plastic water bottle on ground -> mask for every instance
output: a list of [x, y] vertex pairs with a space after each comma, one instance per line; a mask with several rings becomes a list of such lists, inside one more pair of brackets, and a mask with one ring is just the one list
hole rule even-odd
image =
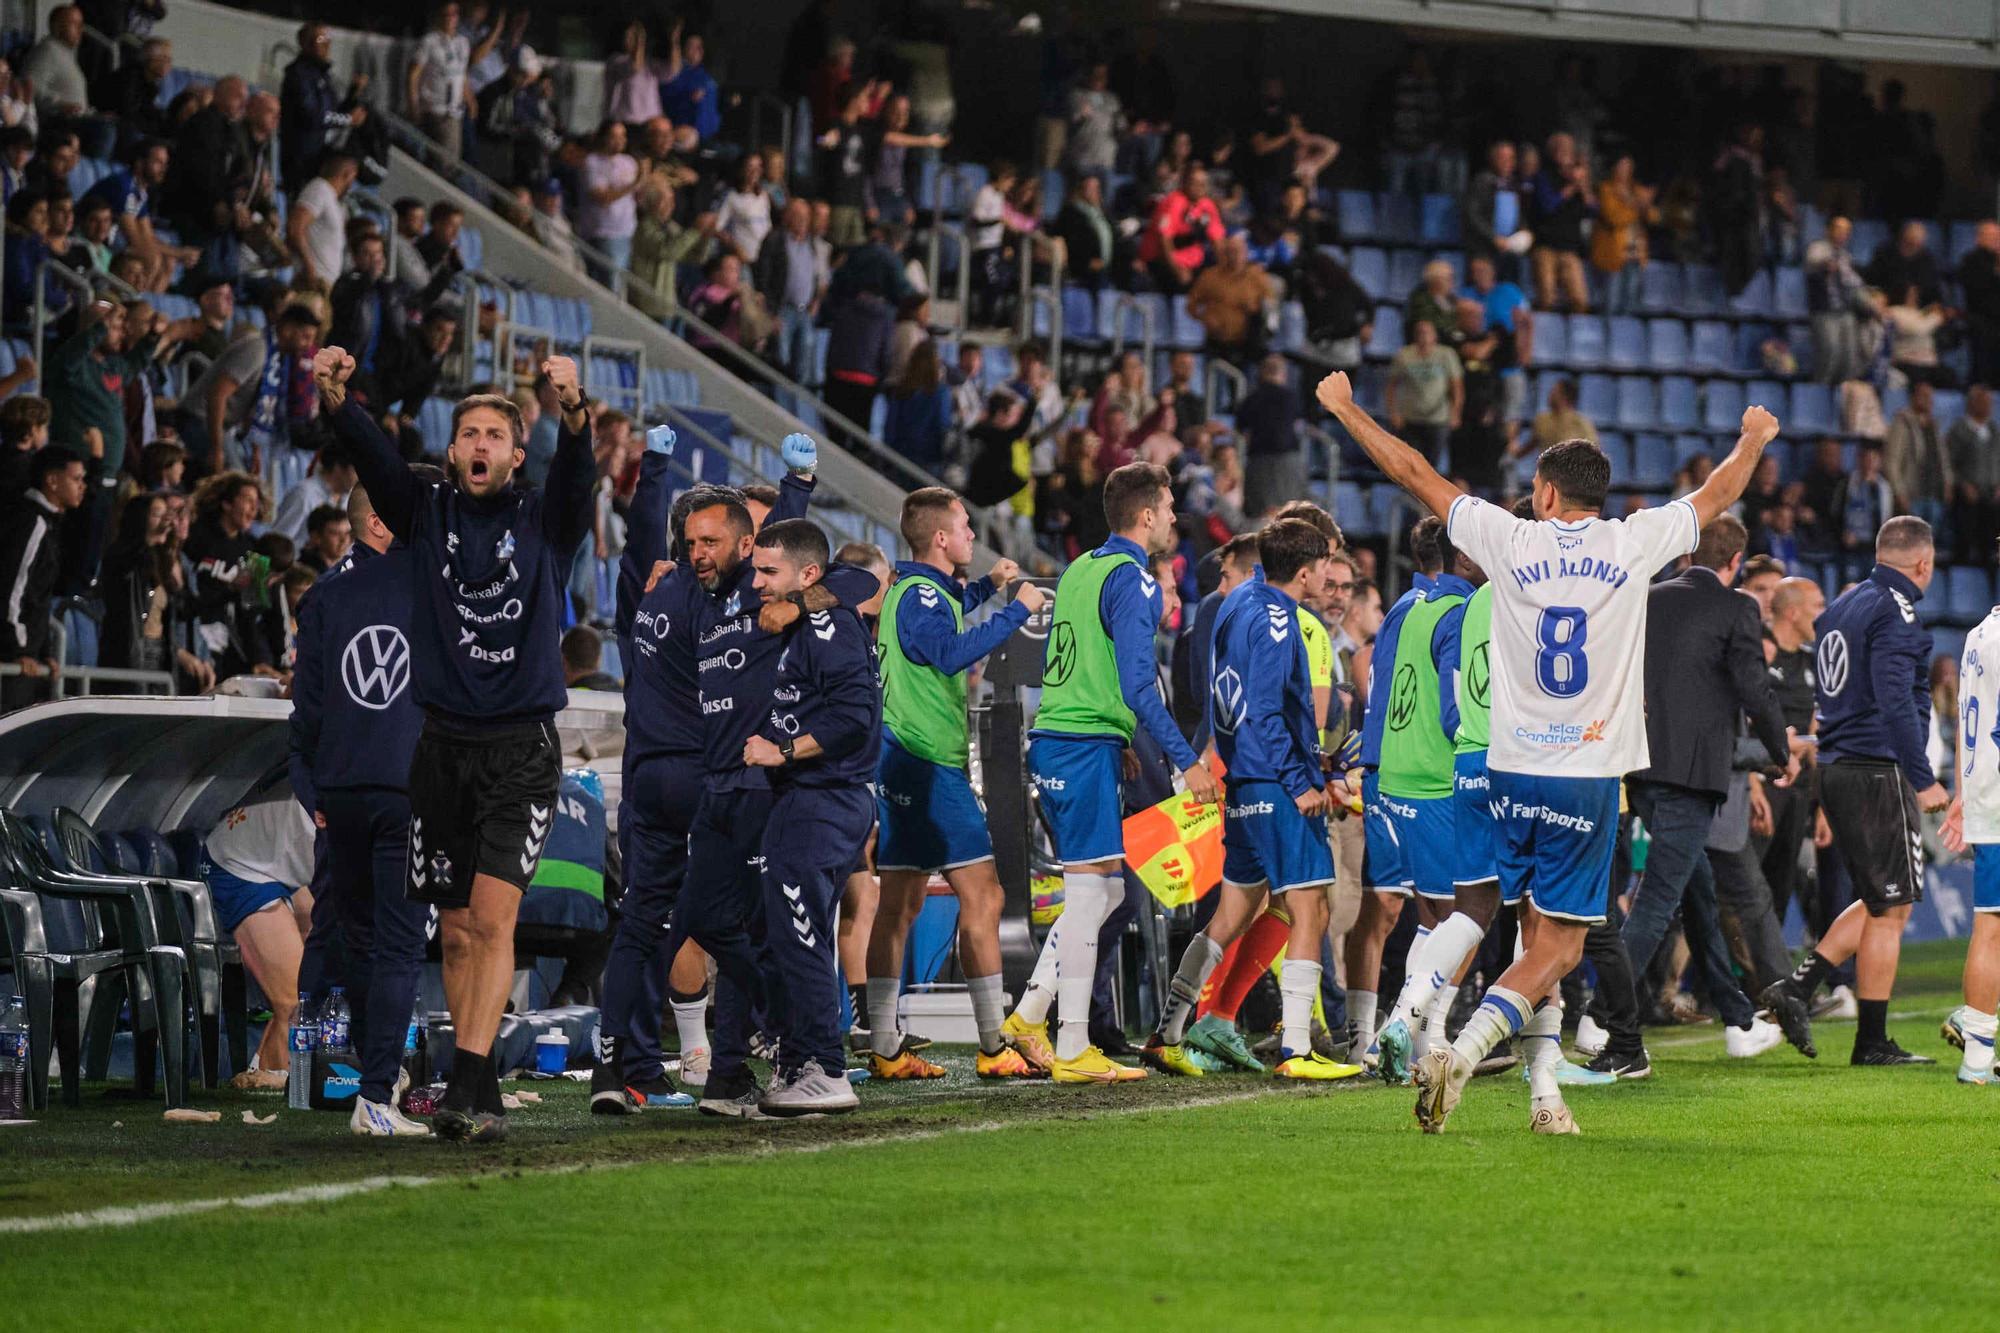
[[330, 990], [322, 1012], [319, 1046], [324, 1051], [349, 1051], [351, 1047], [351, 1032], [352, 1012], [344, 993], [344, 987], [334, 986]]
[[27, 1116], [27, 1074], [29, 1059], [29, 1034], [24, 999], [18, 994], [10, 999], [4, 1010], [0, 1010], [0, 1120], [20, 1120]]
[[413, 1008], [407, 1028], [404, 1055], [406, 1059], [413, 1058], [420, 1046], [420, 1038], [425, 1022], [425, 1015], [420, 999]]
[[290, 1109], [303, 1110], [310, 1109], [311, 1095], [311, 1072], [315, 1050], [319, 1044], [320, 1024], [312, 1015], [309, 996], [300, 994], [288, 1034], [288, 1044], [290, 1063], [287, 1087], [287, 1104]]

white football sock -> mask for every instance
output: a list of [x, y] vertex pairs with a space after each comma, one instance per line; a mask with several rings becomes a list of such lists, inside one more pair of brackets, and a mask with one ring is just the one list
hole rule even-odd
[[705, 994], [690, 1001], [670, 1001], [678, 1037], [680, 1051], [683, 1059], [691, 1052], [709, 1049], [709, 1041], [705, 1025], [707, 998]]
[[1407, 954], [1404, 983], [1382, 1026], [1386, 1026], [1399, 1019], [1410, 1025], [1414, 1015], [1421, 1009], [1432, 970], [1427, 957], [1432, 930], [1419, 925]]
[[1088, 1018], [1098, 950], [1098, 932], [1111, 907], [1112, 881], [1097, 874], [1065, 872], [1064, 928], [1059, 941], [1056, 982], [1058, 1029], [1055, 1052], [1058, 1059], [1074, 1060], [1089, 1047]]
[[1966, 1039], [1961, 1068], [1963, 1072], [1982, 1076], [1990, 1073], [1994, 1065], [1996, 1030], [2000, 1030], [2000, 1019], [1993, 1013], [1981, 1013], [1965, 1005], [1959, 1012], [1960, 1025]]
[[1421, 1037], [1425, 1049], [1435, 1045], [1443, 1045], [1449, 1043], [1448, 1026], [1449, 1014], [1458, 994], [1458, 987], [1448, 984], [1436, 992], [1424, 1013]]
[[1357, 1056], [1373, 1042], [1377, 1028], [1376, 1022], [1378, 1001], [1377, 993], [1373, 991], [1349, 990], [1347, 998], [1350, 1021], [1356, 1035]]
[[981, 1052], [988, 1055], [998, 1054], [1002, 1044], [1000, 1034], [1005, 1015], [1001, 973], [967, 978], [967, 988], [971, 1003]]
[[900, 977], [879, 978], [870, 976], [866, 983], [868, 1017], [870, 1026], [870, 1046], [872, 1051], [886, 1059], [893, 1059], [900, 1051], [902, 1042], [899, 1027], [898, 1005], [900, 989]]
[[[1491, 988], [1452, 1046], [1452, 1050], [1463, 1062], [1466, 1077], [1499, 1043], [1521, 1030], [1533, 1008], [1524, 996], [1496, 985]], [[1460, 1066], [1454, 1063], [1455, 1077]]]
[[1521, 1029], [1522, 1044], [1527, 1058], [1531, 1097], [1537, 1100], [1561, 1097], [1556, 1070], [1563, 1059], [1560, 1043], [1563, 1008], [1560, 1000], [1550, 1000], [1538, 1008]]
[[1287, 958], [1282, 969], [1280, 983], [1284, 1055], [1288, 1056], [1308, 1056], [1312, 1055], [1311, 1025], [1314, 1002], [1318, 996], [1323, 970], [1320, 962]]
[[1045, 939], [1030, 978], [1015, 1012], [1025, 1022], [1034, 1026], [1045, 1023], [1055, 998], [1059, 942], [1064, 932], [1063, 922], [1067, 914], [1066, 908], [1065, 914], [1056, 920]]
[[1160, 1026], [1161, 1039], [1168, 1045], [1179, 1045], [1183, 1039], [1188, 1020], [1197, 1003], [1204, 985], [1224, 954], [1225, 949], [1204, 932], [1195, 935], [1184, 952], [1170, 986], [1170, 995]]

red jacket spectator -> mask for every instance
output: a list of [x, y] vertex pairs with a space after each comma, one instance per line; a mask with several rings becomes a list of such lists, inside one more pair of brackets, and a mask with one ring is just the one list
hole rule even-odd
[[1207, 173], [1200, 166], [1190, 167], [1182, 187], [1165, 195], [1156, 206], [1141, 239], [1139, 257], [1147, 266], [1171, 265], [1179, 286], [1185, 287], [1196, 271], [1212, 260], [1226, 233], [1218, 204], [1207, 193]]

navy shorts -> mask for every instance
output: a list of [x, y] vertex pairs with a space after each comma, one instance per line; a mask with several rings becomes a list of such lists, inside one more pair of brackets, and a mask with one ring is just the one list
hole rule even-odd
[[1408, 802], [1391, 800], [1386, 804], [1380, 793], [1378, 777], [1372, 770], [1364, 779], [1363, 788], [1365, 845], [1363, 878], [1365, 887], [1373, 891], [1409, 896], [1414, 887], [1405, 840], [1408, 832], [1407, 816], [1413, 819], [1414, 811]]
[[[1454, 765], [1454, 810], [1453, 843], [1456, 866], [1453, 878], [1454, 888], [1492, 884], [1497, 878], [1497, 832], [1491, 783], [1487, 768], [1488, 751], [1478, 750], [1456, 754]], [[1511, 906], [1519, 899], [1503, 894], [1504, 901]]]
[[1032, 737], [1028, 752], [1029, 770], [1052, 833], [1057, 859], [1067, 867], [1124, 858], [1121, 792], [1121, 748], [1114, 739], [1098, 740], [1051, 736]]
[[885, 737], [878, 769], [876, 788], [880, 832], [876, 859], [877, 869], [891, 871], [937, 871], [954, 869], [994, 859], [985, 815], [964, 771], [918, 757]]
[[275, 903], [288, 902], [297, 887], [278, 883], [245, 880], [215, 865], [204, 848], [199, 867], [202, 877], [208, 884], [220, 927], [232, 932], [247, 918]]
[[1523, 897], [1542, 915], [1578, 923], [1593, 924], [1605, 922], [1618, 826], [1619, 779], [1614, 777], [1563, 778], [1490, 770], [1494, 808], [1498, 814], [1498, 865], [1503, 894], [1515, 901]]
[[1267, 883], [1274, 894], [1296, 889], [1324, 888], [1334, 881], [1334, 869], [1325, 817], [1301, 815], [1293, 799], [1278, 782], [1250, 781], [1230, 784], [1224, 802], [1223, 839], [1224, 855], [1223, 882], [1244, 887]]

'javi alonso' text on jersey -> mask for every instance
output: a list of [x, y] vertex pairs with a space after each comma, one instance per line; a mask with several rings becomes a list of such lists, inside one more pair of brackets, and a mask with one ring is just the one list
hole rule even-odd
[[1693, 506], [1684, 499], [1619, 520], [1528, 521], [1468, 495], [1453, 503], [1449, 519], [1450, 540], [1484, 569], [1495, 588], [1490, 656], [1491, 698], [1489, 766], [1494, 770], [1564, 777], [1614, 777], [1647, 767], [1649, 760], [1644, 713], [1644, 646], [1649, 581], [1660, 568], [1694, 549], [1700, 528]]

